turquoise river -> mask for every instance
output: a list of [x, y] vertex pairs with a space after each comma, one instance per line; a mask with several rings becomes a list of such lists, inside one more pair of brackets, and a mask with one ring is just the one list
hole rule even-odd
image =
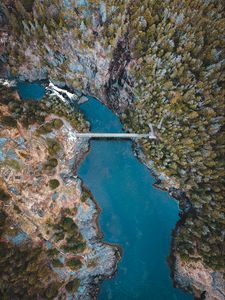
[[[78, 174], [92, 193], [102, 210], [99, 221], [100, 227], [103, 232], [105, 241], [119, 244], [123, 250], [123, 255], [116, 276], [109, 280], [103, 282], [99, 298], [101, 300], [111, 299], [116, 300], [187, 300], [193, 298], [180, 290], [174, 289], [167, 261], [170, 249], [171, 233], [178, 219], [179, 210], [177, 202], [166, 193], [153, 187], [154, 179], [147, 168], [137, 160], [133, 153], [131, 141], [121, 140], [92, 140], [90, 146], [90, 152], [80, 166]], [[88, 102], [84, 103], [81, 108], [90, 123], [93, 132], [122, 132], [122, 126], [117, 116], [97, 100], [91, 98]]]
[[[85, 184], [90, 190], [101, 208], [101, 213], [99, 219], [100, 227], [104, 235], [104, 241], [119, 244], [123, 250], [122, 259], [119, 264], [117, 272], [113, 278], [102, 283], [100, 293], [99, 300], [176, 300], [189, 300], [194, 298], [179, 289], [175, 289], [170, 275], [170, 271], [167, 261], [170, 249], [171, 237], [172, 230], [179, 218], [179, 210], [177, 202], [166, 193], [153, 187], [154, 179], [147, 168], [137, 160], [132, 150], [132, 143], [128, 140], [90, 140], [90, 151], [79, 167], [78, 174]], [[89, 101], [81, 105], [81, 109], [91, 124], [92, 132], [122, 132], [123, 128], [117, 116], [97, 100], [89, 97]], [[43, 88], [40, 84], [19, 83], [18, 88], [19, 93], [24, 99], [31, 98], [38, 100], [44, 95]]]

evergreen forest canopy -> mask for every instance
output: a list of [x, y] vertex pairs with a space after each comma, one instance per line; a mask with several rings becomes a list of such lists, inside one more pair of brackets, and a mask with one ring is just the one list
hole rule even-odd
[[[129, 105], [121, 112], [121, 117], [127, 129], [142, 133], [147, 132], [149, 123], [153, 124], [158, 136], [158, 141], [154, 143], [147, 140], [142, 141], [143, 150], [148, 160], [153, 160], [156, 170], [168, 176], [185, 195], [189, 202], [189, 212], [184, 222], [178, 229], [175, 239], [175, 249], [184, 260], [203, 260], [205, 265], [219, 271], [224, 271], [225, 254], [224, 249], [225, 220], [224, 191], [224, 142], [225, 138], [224, 125], [224, 113], [225, 109], [224, 96], [224, 68], [225, 62], [224, 45], [224, 29], [225, 25], [224, 2], [216, 0], [172, 0], [160, 1], [156, 0], [86, 1], [65, 1], [67, 5], [61, 0], [43, 1], [16, 0], [1, 6], [7, 19], [11, 34], [11, 41], [20, 40], [20, 47], [14, 47], [13, 42], [7, 45], [8, 61], [13, 73], [17, 74], [18, 67], [26, 62], [26, 48], [34, 42], [38, 40], [37, 54], [51, 77], [53, 72], [56, 79], [63, 79], [69, 68], [69, 58], [64, 46], [64, 37], [71, 35], [78, 49], [85, 52], [95, 50], [97, 42], [103, 48], [105, 57], [111, 61], [109, 70], [112, 75], [107, 85], [115, 85], [122, 89], [126, 83], [130, 98]], [[87, 75], [79, 70], [71, 80], [71, 85], [75, 88], [83, 91], [87, 90]], [[62, 58], [55, 67], [48, 60], [49, 49]], [[109, 106], [116, 108], [109, 94]], [[116, 61], [120, 61], [120, 68], [116, 67]]]

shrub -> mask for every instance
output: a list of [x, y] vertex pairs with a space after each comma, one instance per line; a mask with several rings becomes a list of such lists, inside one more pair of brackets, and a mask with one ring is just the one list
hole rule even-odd
[[68, 259], [66, 262], [66, 265], [72, 269], [73, 270], [79, 269], [82, 265], [82, 261], [81, 263], [80, 259], [74, 258], [70, 258], [72, 259]]
[[21, 210], [18, 206], [14, 204], [14, 209], [17, 213], [21, 213]]
[[10, 111], [10, 112], [14, 113], [18, 113], [22, 112], [22, 103], [19, 101], [10, 101], [8, 105], [8, 107]]
[[15, 128], [17, 126], [17, 122], [16, 119], [10, 116], [1, 116], [0, 121], [2, 125], [12, 128]]
[[60, 184], [58, 180], [56, 179], [52, 179], [48, 181], [50, 182], [48, 183], [51, 189], [53, 190], [57, 188]]
[[47, 139], [46, 141], [48, 148], [49, 154], [52, 155], [57, 155], [60, 150], [61, 150], [61, 146], [57, 139]]
[[56, 119], [52, 120], [53, 127], [56, 129], [60, 129], [63, 125], [63, 121], [60, 119]]
[[73, 222], [72, 218], [68, 217], [63, 217], [62, 220], [62, 227], [66, 230], [70, 228], [73, 223]]
[[51, 127], [50, 123], [49, 123], [42, 125], [37, 131], [38, 134], [47, 134], [51, 132], [52, 130], [52, 125]]
[[53, 249], [48, 249], [47, 251], [47, 255], [51, 257], [55, 256], [59, 254], [59, 251], [55, 248], [51, 248]]
[[80, 280], [76, 278], [74, 280], [69, 282], [70, 283], [67, 283], [65, 287], [68, 293], [75, 293], [78, 289], [80, 284]]
[[63, 263], [58, 259], [53, 259], [52, 262], [52, 266], [56, 268], [59, 268], [63, 266]]
[[[38, 135], [39, 134], [47, 134], [51, 132], [52, 132], [52, 130], [56, 129], [60, 129], [63, 125], [63, 124], [62, 120], [58, 119], [53, 119], [52, 121], [44, 124], [37, 130]], [[45, 122], [43, 118], [41, 123]], [[50, 141], [50, 146], [52, 146], [51, 142]], [[40, 119], [40, 116], [39, 117]]]
[[54, 282], [50, 284], [47, 289], [45, 293], [45, 295], [47, 298], [48, 299], [52, 299], [57, 296], [59, 287], [59, 284], [55, 282]]
[[7, 218], [7, 216], [5, 212], [0, 210], [0, 227], [4, 226], [6, 218]]
[[25, 9], [29, 12], [31, 11], [33, 6], [34, 0], [23, 0], [21, 1]]
[[85, 191], [84, 190], [81, 197], [81, 201], [84, 202], [88, 199], [89, 195], [89, 193]]
[[0, 200], [5, 202], [9, 200], [11, 199], [9, 198], [11, 198], [9, 194], [5, 192], [1, 187], [0, 189]]
[[56, 232], [55, 235], [55, 241], [57, 242], [64, 239], [65, 236], [63, 231], [58, 231], [60, 232]]
[[44, 168], [50, 170], [54, 168], [58, 165], [58, 160], [55, 158], [49, 158], [44, 165]]

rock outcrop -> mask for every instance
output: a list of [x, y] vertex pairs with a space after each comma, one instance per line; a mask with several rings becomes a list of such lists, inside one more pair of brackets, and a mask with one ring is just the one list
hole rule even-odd
[[222, 274], [204, 266], [200, 261], [194, 262], [193, 260], [189, 262], [180, 259], [179, 255], [176, 256], [174, 274], [175, 280], [179, 286], [185, 289], [189, 290], [193, 292], [197, 298], [201, 299], [210, 300], [222, 300], [225, 296], [224, 289], [225, 291], [224, 280]]
[[[0, 208], [5, 217], [6, 223], [2, 224], [0, 247], [7, 245], [20, 251], [30, 245], [35, 248], [41, 245], [42, 256], [45, 257], [45, 267], [49, 273], [48, 278], [39, 279], [38, 274], [43, 271], [38, 270], [37, 274], [33, 273], [40, 266], [31, 260], [27, 267], [26, 258], [20, 260], [20, 266], [26, 269], [26, 273], [18, 274], [16, 282], [12, 279], [14, 272], [11, 267], [4, 270], [0, 280], [0, 285], [4, 291], [4, 297], [9, 296], [18, 299], [26, 294], [39, 299], [57, 299], [71, 295], [73, 299], [95, 299], [98, 290], [97, 285], [106, 277], [110, 277], [115, 271], [119, 253], [116, 247], [101, 242], [101, 233], [98, 227], [98, 208], [88, 192], [83, 188], [80, 180], [74, 172], [74, 166], [88, 150], [87, 140], [83, 142], [75, 137], [74, 131], [88, 130], [88, 126], [80, 113], [73, 110], [54, 96], [46, 96], [41, 102], [29, 101], [22, 102], [17, 93], [2, 84], [0, 88], [1, 97], [0, 104], [0, 124], [1, 128], [0, 139]], [[7, 260], [0, 255], [0, 262], [1, 270]], [[27, 278], [32, 277], [32, 281], [27, 284], [23, 281], [23, 275]], [[49, 291], [53, 278], [55, 283], [50, 295]], [[11, 265], [15, 264], [16, 260], [11, 256]], [[39, 285], [35, 283], [40, 280]]]

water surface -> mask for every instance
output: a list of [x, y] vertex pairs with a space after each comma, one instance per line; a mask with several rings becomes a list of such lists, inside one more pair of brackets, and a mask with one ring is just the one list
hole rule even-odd
[[45, 94], [45, 87], [39, 82], [17, 81], [17, 89], [20, 96], [23, 100], [30, 100], [28, 99], [36, 100], [40, 100]]
[[[104, 241], [121, 244], [123, 251], [123, 258], [119, 265], [118, 272], [114, 279], [103, 281], [99, 298], [101, 300], [111, 299], [116, 300], [188, 300], [194, 298], [178, 289], [173, 288], [170, 271], [166, 261], [169, 251], [171, 239], [171, 232], [177, 221], [179, 212], [177, 202], [166, 193], [152, 187], [154, 180], [150, 175], [148, 169], [137, 160], [133, 154], [130, 141], [107, 140], [92, 140], [90, 152], [80, 166], [78, 174], [91, 191], [102, 210], [100, 217], [100, 226], [104, 234]], [[111, 111], [96, 100], [92, 99], [80, 106], [91, 124], [93, 132], [122, 132], [122, 126], [118, 119]]]
[[[92, 140], [91, 145], [91, 151], [81, 164], [79, 170], [79, 175], [90, 189], [102, 210], [100, 217], [100, 225], [103, 232], [105, 241], [120, 244], [123, 249], [123, 257], [119, 265], [118, 272], [113, 279], [104, 281], [102, 285], [99, 300], [105, 300], [109, 299], [118, 300], [192, 300], [191, 296], [178, 289], [173, 288], [170, 271], [166, 261], [169, 251], [172, 230], [178, 219], [178, 207], [176, 201], [170, 198], [168, 194], [152, 187], [154, 181], [146, 167], [135, 158], [132, 151], [130, 141], [102, 140]], [[89, 102], [84, 103], [81, 107], [92, 126], [92, 132], [122, 132], [122, 127], [117, 117], [108, 109], [92, 97]], [[39, 83], [20, 82], [17, 87], [21, 96], [24, 100], [29, 99], [39, 100], [45, 95], [44, 87]]]

